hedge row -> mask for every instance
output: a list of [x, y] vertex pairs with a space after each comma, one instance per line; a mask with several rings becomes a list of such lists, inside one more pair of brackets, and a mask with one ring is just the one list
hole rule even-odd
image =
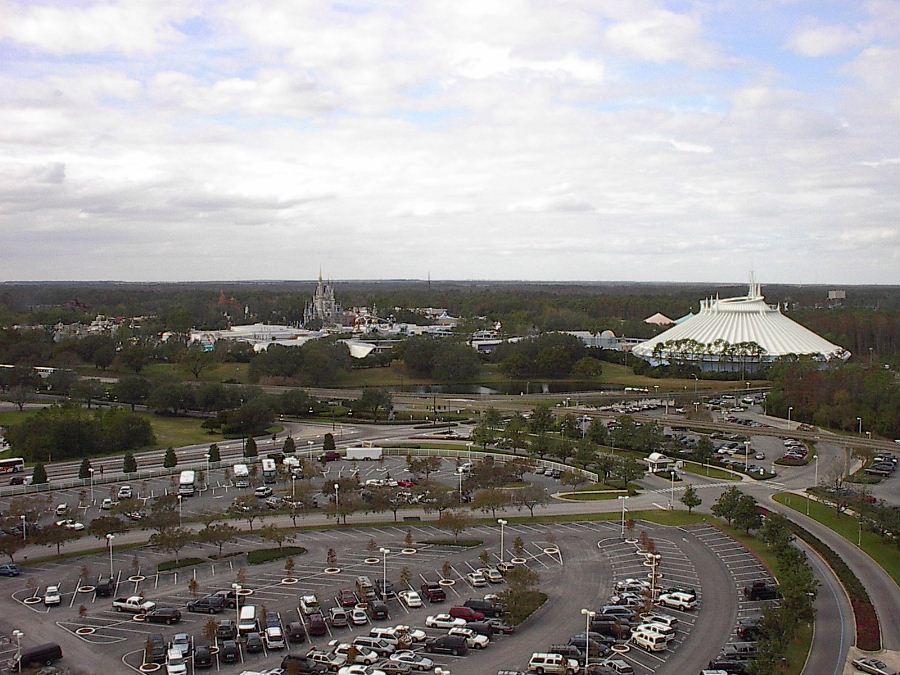
[[863, 584], [842, 558], [826, 544], [814, 535], [792, 521], [788, 520], [788, 526], [794, 534], [804, 541], [819, 553], [826, 561], [838, 577], [845, 588], [850, 598], [856, 621], [857, 641], [857, 647], [866, 651], [876, 651], [881, 649], [880, 626], [874, 606]]
[[248, 552], [248, 564], [255, 565], [304, 554], [306, 549], [299, 546], [286, 546], [279, 548], [256, 549]]

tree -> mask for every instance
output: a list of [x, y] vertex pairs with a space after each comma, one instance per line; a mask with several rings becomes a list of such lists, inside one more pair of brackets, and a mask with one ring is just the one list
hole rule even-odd
[[500, 600], [506, 607], [509, 614], [509, 620], [514, 625], [523, 621], [539, 602], [535, 599], [536, 588], [540, 581], [539, 575], [528, 567], [524, 565], [517, 565], [505, 574], [506, 589], [499, 594]]
[[[296, 450], [296, 445], [294, 440], [289, 434], [285, 439], [283, 445], [282, 452], [287, 455], [291, 455], [295, 454]], [[333, 442], [333, 436], [332, 439]]]
[[168, 447], [165, 452], [163, 466], [166, 468], [172, 468], [176, 467], [178, 463], [178, 459], [175, 451], [173, 447]]
[[196, 598], [200, 587], [199, 583], [196, 579], [192, 577], [188, 583], [188, 590], [192, 597]]
[[378, 388], [373, 389], [365, 389], [357, 403], [360, 408], [372, 412], [373, 419], [377, 422], [379, 409], [390, 409], [392, 401], [390, 394], [386, 390]]
[[247, 521], [251, 532], [253, 529], [253, 523], [256, 519], [264, 516], [267, 512], [259, 504], [260, 500], [251, 495], [246, 495], [237, 498], [229, 510], [231, 515], [242, 518]]
[[293, 541], [294, 535], [282, 529], [278, 528], [273, 525], [266, 525], [260, 529], [259, 534], [260, 537], [277, 545], [279, 549], [282, 549], [285, 542]]
[[87, 532], [98, 539], [103, 541], [107, 534], [117, 534], [128, 530], [128, 526], [122, 519], [112, 516], [100, 516], [92, 520], [87, 526]]
[[296, 566], [295, 558], [291, 557], [286, 559], [284, 566], [284, 570], [287, 577], [292, 577]]
[[596, 449], [588, 442], [584, 441], [579, 442], [573, 459], [576, 465], [580, 466], [582, 469], [586, 469], [588, 465], [592, 464], [596, 461], [597, 455]]
[[608, 429], [601, 419], [594, 419], [588, 428], [586, 437], [593, 443], [600, 445], [606, 445], [608, 438]]
[[209, 463], [216, 463], [221, 462], [221, 455], [220, 450], [217, 444], [215, 442], [209, 446], [208, 455], [209, 453]]
[[331, 567], [336, 567], [338, 563], [338, 557], [335, 548], [329, 548], [326, 554], [326, 563]]
[[78, 476], [81, 479], [87, 479], [91, 477], [92, 471], [91, 463], [89, 458], [85, 457], [80, 464]]
[[323, 438], [323, 451], [334, 451], [336, 448], [336, 446], [333, 434], [331, 432], [327, 432]]
[[133, 412], [137, 404], [143, 404], [148, 398], [150, 391], [150, 384], [147, 379], [139, 376], [127, 376], [119, 379], [112, 387], [112, 394], [114, 399], [123, 403], [129, 404]]
[[123, 472], [127, 474], [134, 473], [137, 471], [137, 463], [135, 458], [132, 453], [125, 453], [123, 460]]
[[257, 444], [252, 436], [247, 438], [244, 447], [243, 457], [248, 458], [257, 457], [258, 453]]
[[432, 500], [425, 502], [424, 509], [428, 512], [435, 511], [438, 513], [439, 519], [444, 517], [446, 511], [461, 504], [461, 497], [454, 492], [446, 491], [441, 491], [432, 495]]
[[785, 517], [779, 514], [769, 512], [759, 531], [759, 536], [769, 547], [777, 552], [788, 546], [793, 539], [789, 526]]
[[725, 519], [730, 527], [735, 517], [742, 493], [737, 487], [730, 487], [722, 493], [713, 505], [711, 509], [712, 513], [718, 517]]
[[0, 553], [7, 556], [12, 564], [15, 562], [14, 555], [26, 545], [22, 537], [17, 535], [2, 535], [0, 538]]
[[485, 513], [491, 512], [492, 518], [496, 518], [496, 510], [505, 508], [510, 502], [510, 496], [506, 491], [496, 488], [487, 488], [476, 492], [469, 508], [475, 510], [479, 510]]
[[180, 550], [192, 542], [194, 535], [193, 531], [183, 528], [175, 527], [165, 529], [150, 536], [149, 541], [150, 545], [159, 548], [164, 551], [171, 552], [175, 557], [176, 562], [178, 562]]
[[36, 529], [32, 536], [37, 543], [48, 546], [56, 546], [57, 552], [59, 556], [61, 545], [80, 538], [80, 534], [77, 532], [64, 527], [57, 527], [52, 525], [47, 527]]
[[217, 621], [213, 618], [209, 618], [205, 623], [202, 630], [202, 633], [205, 639], [210, 643], [214, 644], [216, 640], [217, 630]]
[[32, 474], [32, 484], [44, 484], [48, 483], [48, 479], [45, 467], [43, 463], [35, 463]]
[[544, 405], [539, 405], [532, 410], [531, 417], [529, 423], [531, 432], [539, 436], [551, 430], [554, 424], [554, 418], [548, 406]]
[[467, 527], [471, 525], [471, 519], [464, 513], [460, 511], [447, 511], [439, 517], [437, 522], [438, 526], [453, 532], [454, 542], [458, 542], [458, 537]]
[[17, 385], [9, 389], [8, 399], [18, 408], [19, 412], [23, 412], [24, 406], [32, 399], [32, 390], [23, 385]]
[[70, 389], [70, 398], [82, 400], [86, 405], [90, 409], [94, 400], [101, 398], [105, 396], [105, 388], [99, 380], [93, 379], [82, 379], [75, 382]]
[[519, 447], [523, 447], [523, 438], [527, 428], [527, 422], [521, 414], [515, 413], [509, 420], [504, 431], [504, 435], [506, 439], [512, 447], [514, 455]]
[[513, 542], [513, 549], [516, 556], [521, 557], [524, 553], [525, 549], [525, 545], [523, 540], [520, 535], [517, 535]]
[[400, 584], [402, 587], [409, 588], [412, 580], [412, 573], [408, 566], [404, 566], [401, 570], [399, 577]]
[[581, 485], [587, 482], [589, 480], [582, 471], [566, 470], [561, 475], [560, 480], [564, 485], [568, 485], [576, 489]]
[[688, 484], [680, 500], [688, 509], [690, 514], [693, 508], [699, 506], [702, 502], [702, 500], [694, 486], [692, 484]]
[[549, 500], [546, 490], [538, 485], [534, 484], [529, 484], [522, 488], [514, 491], [512, 502], [516, 505], [518, 509], [527, 508], [532, 518], [534, 517], [534, 509], [538, 506], [547, 504]]
[[137, 374], [149, 363], [151, 355], [149, 349], [143, 345], [135, 344], [129, 344], [122, 349], [119, 354], [119, 359], [125, 367]]
[[616, 472], [621, 480], [627, 485], [631, 482], [643, 476], [645, 472], [645, 468], [632, 457], [626, 457], [620, 461], [616, 468]]
[[223, 546], [235, 540], [239, 534], [239, 530], [230, 524], [210, 524], [204, 527], [197, 535], [199, 540], [217, 547], [217, 555], [221, 558]]
[[493, 443], [496, 439], [496, 433], [493, 427], [487, 421], [486, 416], [482, 416], [478, 423], [472, 432], [471, 437], [474, 442], [482, 446], [485, 451], [488, 444]]
[[407, 454], [407, 467], [410, 473], [417, 476], [421, 474], [428, 480], [431, 474], [440, 470], [442, 463], [442, 458], [437, 456], [425, 456], [417, 457]]
[[741, 495], [736, 506], [734, 513], [734, 525], [743, 529], [749, 534], [751, 529], [758, 529], [762, 523], [761, 515], [755, 498], [750, 495]]
[[195, 379], [199, 379], [201, 372], [214, 364], [214, 357], [213, 353], [205, 351], [200, 345], [192, 345], [182, 352], [180, 359], [181, 363], [194, 375]]

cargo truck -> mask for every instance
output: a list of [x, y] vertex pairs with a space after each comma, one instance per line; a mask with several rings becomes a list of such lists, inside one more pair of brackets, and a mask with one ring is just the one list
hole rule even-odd
[[181, 471], [179, 482], [179, 487], [178, 494], [182, 496], [193, 496], [195, 493], [195, 472], [192, 470]]
[[378, 460], [382, 458], [383, 454], [383, 449], [380, 447], [352, 447], [346, 449], [344, 459], [348, 461], [357, 460], [362, 460], [366, 461], [373, 460]]
[[268, 458], [261, 459], [263, 483], [268, 484], [273, 484], [276, 482], [277, 466], [275, 460]]
[[250, 486], [249, 477], [249, 470], [246, 464], [235, 464], [233, 467], [233, 472], [235, 484], [235, 487], [240, 488], [247, 488]]

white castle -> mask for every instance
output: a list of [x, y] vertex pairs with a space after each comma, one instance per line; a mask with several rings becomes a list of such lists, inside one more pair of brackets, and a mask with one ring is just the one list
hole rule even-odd
[[333, 285], [330, 281], [325, 283], [320, 269], [317, 287], [311, 299], [305, 305], [303, 316], [304, 325], [316, 320], [321, 321], [323, 327], [340, 324], [344, 309], [336, 302]]

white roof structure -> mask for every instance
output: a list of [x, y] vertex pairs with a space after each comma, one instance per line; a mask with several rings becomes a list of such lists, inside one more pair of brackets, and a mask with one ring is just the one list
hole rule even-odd
[[658, 325], [670, 325], [676, 323], [672, 319], [658, 312], [653, 315], [645, 319], [644, 318], [644, 323]]
[[[751, 282], [747, 296], [722, 299], [717, 297], [701, 300], [699, 312], [657, 336], [634, 347], [632, 353], [645, 359], [667, 362], [671, 356], [684, 360], [698, 360], [719, 361], [721, 356], [740, 354], [767, 361], [789, 354], [810, 355], [823, 361], [849, 358], [850, 353], [842, 347], [833, 344], [782, 314], [780, 307], [768, 305], [765, 301], [759, 284]], [[756, 355], [750, 343], [758, 344], [764, 351]]]

